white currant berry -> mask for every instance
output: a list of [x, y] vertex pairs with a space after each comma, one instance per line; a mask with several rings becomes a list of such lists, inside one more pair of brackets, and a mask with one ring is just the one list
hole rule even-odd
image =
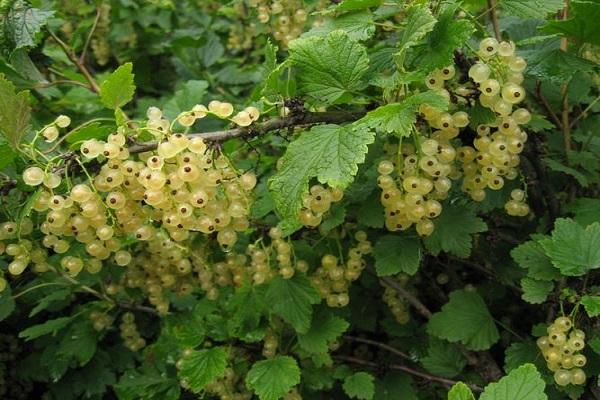
[[55, 123], [56, 125], [61, 128], [65, 128], [69, 126], [71, 123], [71, 118], [65, 115], [60, 115], [56, 118]]
[[32, 186], [37, 186], [41, 184], [44, 180], [45, 176], [45, 172], [41, 168], [37, 167], [28, 167], [23, 173], [23, 180], [27, 185]]

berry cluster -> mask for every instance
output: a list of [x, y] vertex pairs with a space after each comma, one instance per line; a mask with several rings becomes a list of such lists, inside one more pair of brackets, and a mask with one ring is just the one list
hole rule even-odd
[[262, 353], [264, 357], [269, 358], [273, 358], [277, 354], [277, 350], [279, 343], [278, 337], [272, 329], [268, 329], [264, 336], [263, 343], [263, 348]]
[[93, 328], [97, 331], [102, 331], [110, 327], [114, 323], [114, 318], [107, 313], [103, 313], [98, 311], [92, 311], [89, 316], [92, 323]]
[[126, 347], [132, 351], [136, 352], [140, 350], [146, 346], [146, 341], [140, 335], [136, 327], [134, 314], [130, 312], [127, 312], [122, 315], [122, 321], [120, 325], [120, 334]]
[[[410, 315], [408, 307], [405, 300], [399, 296], [398, 292], [391, 288], [386, 286], [383, 294], [383, 298], [384, 302], [388, 305], [394, 317], [399, 324], [407, 324], [410, 320]], [[407, 277], [403, 275], [398, 278], [399, 283], [403, 286], [407, 283]]]
[[569, 384], [582, 385], [586, 382], [586, 373], [580, 368], [586, 365], [587, 361], [586, 357], [580, 353], [585, 348], [585, 333], [581, 330], [574, 328], [573, 323], [570, 317], [564, 316], [556, 319], [547, 329], [548, 335], [538, 338], [537, 345], [541, 351], [547, 363], [548, 368], [554, 372], [554, 379], [557, 384], [561, 386], [565, 386]]
[[364, 258], [365, 255], [370, 253], [372, 249], [371, 242], [368, 241], [366, 233], [362, 231], [357, 231], [355, 237], [358, 243], [348, 251], [347, 262], [340, 262], [337, 257], [331, 254], [327, 254], [322, 257], [321, 265], [314, 273], [311, 278], [313, 284], [320, 294], [322, 298], [326, 300], [327, 305], [331, 307], [345, 307], [349, 302], [349, 298], [348, 291], [350, 283], [358, 279], [366, 265]]
[[303, 207], [300, 212], [298, 218], [300, 222], [307, 227], [314, 228], [320, 225], [324, 214], [328, 212], [332, 204], [341, 201], [343, 197], [343, 192], [341, 189], [335, 188], [324, 187], [320, 185], [313, 185], [310, 189], [308, 194], [303, 199]]

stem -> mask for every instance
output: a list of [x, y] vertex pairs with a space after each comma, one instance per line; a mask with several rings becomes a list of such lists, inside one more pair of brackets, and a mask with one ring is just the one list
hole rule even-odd
[[381, 282], [395, 290], [398, 294], [411, 304], [421, 315], [427, 319], [430, 319], [432, 316], [432, 312], [421, 302], [411, 293], [401, 286], [399, 282], [392, 278], [388, 277], [380, 277]]
[[66, 285], [59, 282], [45, 282], [47, 283], [42, 283], [28, 288], [12, 296], [13, 299], [16, 299], [32, 291], [43, 287], [52, 286], [66, 286]]
[[101, 13], [101, 9], [99, 6], [96, 10], [96, 15], [92, 26], [88, 35], [80, 56], [79, 59], [79, 63], [84, 64], [89, 46], [92, 38], [98, 25], [98, 23], [102, 14]]
[[368, 339], [352, 336], [346, 335], [342, 338], [354, 342], [362, 343], [378, 347], [389, 352], [409, 361], [413, 361], [409, 355], [393, 347], [383, 343]]
[[582, 112], [571, 122], [570, 127], [572, 128], [574, 127], [576, 123], [586, 116], [588, 111], [590, 111], [593, 106], [599, 101], [600, 101], [600, 96], [597, 96]]
[[494, 31], [495, 36], [498, 41], [502, 40], [501, 39], [501, 32], [498, 17], [496, 7], [497, 9], [497, 5], [496, 0], [487, 0], [488, 8], [490, 11], [490, 18]]
[[561, 121], [556, 114], [552, 109], [546, 98], [545, 98], [541, 92], [541, 82], [538, 81], [536, 85], [536, 91], [535, 96], [538, 101], [545, 109], [555, 125], [561, 130], [563, 130], [562, 122]]

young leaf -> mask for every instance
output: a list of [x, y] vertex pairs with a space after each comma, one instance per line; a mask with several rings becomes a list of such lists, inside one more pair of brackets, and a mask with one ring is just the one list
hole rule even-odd
[[384, 133], [391, 133], [398, 137], [406, 137], [411, 135], [413, 125], [416, 121], [416, 112], [421, 104], [428, 104], [439, 109], [444, 110], [448, 108], [448, 100], [434, 91], [428, 91], [422, 93], [416, 94], [409, 97], [398, 103], [394, 103], [379, 107], [371, 112], [354, 124], [360, 126], [368, 127]]
[[547, 400], [547, 396], [544, 392], [545, 384], [535, 366], [531, 364], [525, 364], [511, 372], [497, 382], [489, 384], [481, 395], [479, 400]]
[[195, 393], [199, 393], [210, 383], [219, 378], [224, 376], [227, 364], [227, 350], [223, 347], [213, 347], [215, 348], [205, 349], [198, 351], [193, 351], [190, 355], [183, 358], [178, 373], [179, 378], [186, 381], [191, 391]]
[[414, 6], [409, 9], [406, 19], [406, 26], [403, 32], [398, 46], [400, 54], [403, 54], [406, 50], [415, 45], [429, 32], [433, 29], [436, 23], [436, 20], [431, 13], [429, 7], [423, 6]]
[[555, 267], [559, 269], [563, 275], [572, 276], [582, 276], [594, 269], [600, 268], [600, 237], [600, 223], [597, 222], [584, 228], [580, 225], [571, 219], [560, 218], [556, 220], [554, 230], [550, 239], [541, 240], [540, 243], [543, 248]]
[[14, 43], [15, 49], [26, 47], [34, 47], [37, 43], [36, 37], [48, 20], [54, 13], [54, 11], [47, 11], [32, 7], [25, 1], [21, 0], [17, 0], [13, 5], [6, 17], [5, 26], [6, 36]]
[[134, 91], [135, 93], [134, 74], [132, 73], [133, 63], [127, 63], [122, 65], [118, 68], [101, 84], [100, 91], [100, 97], [102, 102], [107, 108], [114, 109], [122, 107], [133, 99]]
[[443, 251], [451, 253], [462, 258], [466, 258], [470, 256], [472, 245], [472, 234], [487, 231], [487, 225], [481, 218], [477, 217], [472, 209], [468, 207], [457, 205], [448, 205], [440, 216], [434, 220], [435, 226], [433, 233], [424, 240], [425, 245], [432, 254], [436, 255]]
[[300, 370], [296, 362], [292, 357], [286, 356], [278, 356], [273, 358], [257, 362], [253, 364], [246, 377], [246, 385], [256, 393], [260, 400], [277, 400], [281, 398], [292, 388], [300, 382]]
[[287, 322], [291, 324], [298, 333], [306, 333], [309, 331], [312, 314], [312, 304], [318, 304], [321, 300], [319, 294], [308, 279], [304, 275], [296, 274], [292, 279], [285, 279], [277, 277], [271, 281], [267, 293], [267, 299], [273, 311]]
[[420, 239], [391, 234], [380, 237], [373, 249], [373, 255], [375, 259], [375, 267], [379, 276], [385, 276], [394, 275], [403, 272], [413, 276], [419, 268], [422, 255]]
[[61, 317], [56, 319], [48, 320], [42, 324], [34, 325], [20, 332], [18, 336], [19, 338], [23, 338], [26, 341], [32, 340], [44, 335], [52, 333], [60, 330], [65, 327], [72, 321], [73, 317]]
[[335, 316], [330, 312], [322, 310], [315, 314], [309, 331], [304, 334], [298, 334], [298, 343], [303, 350], [312, 353], [325, 353], [329, 351], [328, 344], [334, 341], [349, 328], [349, 323], [343, 319]]
[[538, 280], [527, 277], [522, 279], [520, 283], [523, 290], [522, 299], [532, 304], [540, 304], [546, 301], [547, 297], [554, 287], [553, 282], [549, 281]]
[[427, 325], [427, 331], [432, 335], [453, 342], [461, 342], [468, 348], [474, 350], [484, 350], [489, 348], [499, 340], [499, 333], [496, 327], [493, 319], [485, 303], [479, 294], [463, 290], [458, 290], [451, 293], [449, 298], [449, 302], [443, 306], [440, 312], [434, 314]]
[[462, 382], [459, 382], [452, 386], [452, 387], [448, 394], [448, 400], [476, 400], [471, 390], [467, 385]]
[[302, 133], [299, 138], [289, 145], [283, 159], [283, 167], [269, 180], [269, 188], [278, 211], [283, 220], [295, 221], [302, 205], [302, 196], [308, 192], [308, 184], [311, 177], [316, 177], [322, 183], [326, 183], [333, 187], [344, 188], [351, 183], [358, 170], [358, 164], [363, 163], [368, 149], [367, 145], [373, 142], [375, 133], [368, 129], [334, 125], [315, 126], [310, 131]]
[[589, 317], [596, 317], [600, 315], [600, 296], [584, 295], [581, 300], [581, 303], [584, 307]]
[[290, 43], [289, 49], [291, 62], [299, 69], [298, 77], [300, 84], [300, 90], [305, 94], [313, 98], [319, 103], [332, 104], [344, 97], [349, 98], [351, 94], [361, 89], [366, 85], [363, 78], [369, 67], [369, 62], [365, 47], [350, 38], [347, 33], [337, 30], [324, 37], [318, 36], [298, 39]]
[[6, 139], [9, 145], [14, 149], [16, 149], [26, 132], [26, 129], [29, 124], [31, 113], [31, 109], [29, 105], [29, 91], [22, 91], [17, 93], [12, 83], [5, 78], [3, 74], [0, 74], [0, 132]]
[[343, 385], [344, 392], [351, 398], [362, 400], [372, 400], [375, 392], [374, 378], [371, 374], [364, 372], [358, 372], [345, 378]]

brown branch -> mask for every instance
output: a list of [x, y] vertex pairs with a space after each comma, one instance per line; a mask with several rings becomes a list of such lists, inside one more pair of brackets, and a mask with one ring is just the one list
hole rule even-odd
[[421, 315], [427, 319], [429, 319], [432, 317], [432, 313], [418, 298], [401, 286], [399, 282], [393, 278], [387, 277], [380, 277], [381, 282], [395, 290], [398, 294], [411, 304]]
[[488, 9], [490, 10], [490, 18], [494, 31], [495, 36], [498, 41], [500, 41], [502, 37], [501, 38], [501, 33], [499, 21], [497, 13], [497, 5], [496, 0], [487, 0]]
[[[387, 365], [390, 369], [402, 371], [417, 377], [430, 381], [441, 383], [449, 387], [459, 382], [457, 381], [433, 375], [410, 368], [403, 365], [395, 364]], [[361, 359], [356, 357], [339, 355], [336, 355], [332, 358], [342, 361], [354, 363], [378, 370], [381, 366], [381, 364], [370, 361]], [[481, 392], [484, 390], [479, 386], [474, 384], [464, 383], [474, 391]]]
[[362, 343], [378, 347], [389, 352], [409, 361], [413, 361], [409, 355], [395, 348], [384, 343], [378, 342], [377, 341], [364, 338], [347, 335], [346, 334], [343, 338], [346, 340], [355, 342]]
[[563, 129], [562, 123], [546, 99], [541, 92], [541, 83], [539, 80], [536, 84], [535, 97], [538, 101], [543, 107], [551, 118], [554, 124], [561, 130]]
[[[310, 125], [322, 123], [330, 123], [334, 124], [355, 121], [363, 116], [365, 112], [342, 112], [333, 111], [329, 112], [304, 113], [284, 118], [274, 118], [259, 124], [245, 128], [236, 128], [228, 130], [188, 134], [189, 137], [200, 137], [211, 142], [219, 142], [243, 136], [252, 137], [289, 127]], [[158, 142], [146, 142], [132, 145], [128, 149], [131, 154], [139, 153], [149, 151], [156, 149]]]
[[90, 90], [96, 93], [100, 93], [100, 88], [98, 84], [90, 72], [84, 64], [80, 60], [70, 46], [68, 45], [49, 29], [48, 30], [50, 35], [56, 42], [61, 48], [70, 61], [75, 65], [80, 72], [85, 78], [88, 81]]

